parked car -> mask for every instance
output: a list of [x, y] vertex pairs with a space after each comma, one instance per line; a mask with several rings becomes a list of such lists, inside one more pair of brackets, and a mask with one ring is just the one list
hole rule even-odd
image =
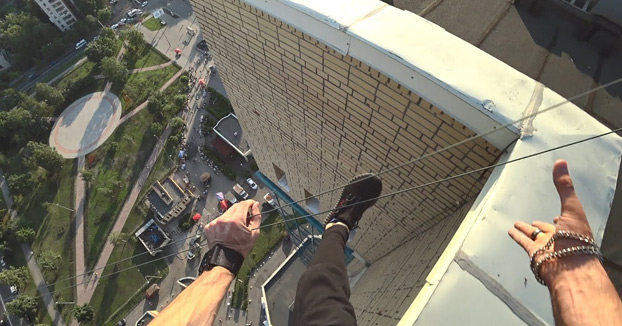
[[115, 30], [119, 28], [120, 25], [118, 24], [113, 24], [112, 26], [111, 24], [111, 29]]
[[187, 259], [190, 260], [194, 259], [197, 256], [191, 251], [193, 250], [189, 250], [187, 254]]
[[241, 197], [245, 200], [249, 197], [245, 190], [238, 184], [236, 184], [233, 186], [233, 190]]
[[112, 5], [116, 5], [118, 2], [118, 0], [110, 0], [110, 4]]
[[15, 294], [14, 295], [18, 293], [18, 289], [15, 285], [12, 285], [11, 284], [10, 289], [11, 294]]
[[256, 190], [258, 187], [256, 183], [250, 178], [249, 177], [246, 181], [246, 183], [252, 188], [250, 189]]
[[123, 319], [122, 320], [118, 322], [116, 326], [126, 326], [126, 321], [127, 320]]
[[87, 41], [84, 39], [83, 39], [78, 42], [77, 42], [75, 46], [75, 50], [77, 50], [81, 48], [87, 44]]
[[148, 1], [143, 1], [145, 2], [142, 2], [141, 6], [144, 7], [146, 7], [148, 5]]
[[268, 193], [263, 197], [265, 201], [266, 202], [273, 207], [276, 207], [276, 203], [272, 197], [270, 193]]

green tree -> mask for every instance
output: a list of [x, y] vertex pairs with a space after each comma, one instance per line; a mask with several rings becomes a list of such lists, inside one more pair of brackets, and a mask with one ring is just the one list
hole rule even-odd
[[0, 146], [13, 145], [18, 148], [26, 144], [29, 140], [37, 138], [45, 131], [46, 131], [49, 124], [44, 121], [35, 113], [33, 113], [20, 106], [19, 106], [7, 111], [0, 111]]
[[36, 233], [34, 229], [30, 228], [21, 228], [16, 231], [16, 238], [19, 242], [30, 243], [35, 239]]
[[185, 126], [185, 123], [183, 119], [179, 117], [174, 117], [170, 122], [171, 127], [174, 134], [177, 134], [182, 131], [184, 126]]
[[94, 0], [75, 0], [73, 3], [75, 4], [79, 11], [85, 15], [89, 14], [93, 14], [96, 12], [97, 8], [97, 2]]
[[110, 57], [102, 58], [101, 65], [101, 70], [103, 75], [110, 81], [114, 83], [123, 83], [128, 79], [129, 73], [124, 63], [121, 63], [114, 58]]
[[6, 15], [0, 22], [0, 42], [4, 47], [8, 47], [13, 54], [14, 63], [21, 67], [28, 67], [37, 60], [46, 57], [44, 46], [46, 44], [60, 35], [58, 30], [50, 24], [43, 22], [31, 14], [26, 12], [18, 12]]
[[33, 190], [35, 185], [28, 174], [12, 174], [7, 177], [7, 182], [12, 194], [14, 195], [18, 194], [19, 195], [24, 195], [28, 194]]
[[46, 144], [30, 141], [26, 147], [30, 152], [30, 156], [24, 159], [24, 163], [32, 168], [38, 166], [52, 173], [55, 173], [61, 170], [63, 165], [64, 159], [55, 149]]
[[93, 170], [89, 169], [83, 169], [79, 172], [81, 173], [82, 180], [88, 183], [92, 182], [94, 177], [94, 173]]
[[10, 286], [15, 284], [19, 288], [23, 289], [28, 281], [30, 277], [27, 267], [23, 266], [18, 268], [11, 266], [9, 268], [5, 269], [0, 272], [0, 283]]
[[27, 317], [31, 316], [35, 314], [37, 310], [37, 300], [32, 297], [24, 295], [19, 295], [6, 304], [7, 312], [12, 315], [20, 317]]
[[103, 27], [100, 33], [100, 38], [116, 39], [116, 35], [114, 31], [109, 27]]
[[115, 40], [111, 38], [104, 37], [100, 37], [100, 38], [88, 44], [86, 48], [85, 53], [89, 61], [97, 63], [101, 62], [103, 58], [107, 57], [111, 57], [115, 55]]
[[61, 105], [65, 100], [62, 92], [55, 87], [49, 85], [45, 83], [37, 83], [35, 86], [35, 99], [38, 101], [43, 102], [49, 105], [55, 109]]
[[73, 309], [73, 314], [76, 319], [79, 323], [86, 323], [92, 321], [94, 317], [94, 313], [93, 309], [90, 305], [86, 304], [82, 305], [76, 305]]
[[136, 58], [137, 55], [142, 52], [146, 44], [142, 32], [136, 29], [129, 29], [122, 32], [121, 36], [126, 42], [127, 55], [131, 58]]
[[44, 273], [48, 273], [55, 272], [59, 269], [59, 265], [62, 258], [60, 254], [50, 251], [45, 251], [38, 257], [37, 261], [40, 265], [41, 269]]
[[154, 122], [153, 122], [150, 127], [150, 131], [156, 136], [160, 135], [162, 133], [163, 129], [162, 125], [160, 123]]
[[112, 15], [111, 9], [107, 7], [105, 8], [99, 9], [97, 12], [97, 17], [99, 20], [101, 22], [105, 24], [106, 23], [111, 19]]
[[156, 121], [160, 121], [164, 118], [162, 112], [166, 103], [166, 99], [165, 95], [161, 92], [157, 91], [152, 94], [149, 98], [149, 102], [147, 108], [154, 117]]

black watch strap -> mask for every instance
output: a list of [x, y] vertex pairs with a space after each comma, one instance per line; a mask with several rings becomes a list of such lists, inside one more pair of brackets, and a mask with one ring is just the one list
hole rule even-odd
[[219, 244], [216, 244], [213, 248], [208, 251], [204, 256], [199, 267], [199, 276], [205, 271], [211, 270], [214, 266], [220, 266], [225, 268], [235, 275], [237, 274], [242, 265], [244, 258], [241, 254], [234, 250], [226, 247]]

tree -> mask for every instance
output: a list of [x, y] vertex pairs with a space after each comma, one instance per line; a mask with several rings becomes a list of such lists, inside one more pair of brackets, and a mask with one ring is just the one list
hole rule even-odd
[[107, 57], [102, 59], [101, 64], [101, 70], [103, 75], [110, 81], [114, 83], [123, 83], [128, 79], [129, 73], [125, 65], [126, 64], [121, 63], [114, 58]]
[[106, 38], [115, 40], [116, 39], [116, 35], [114, 31], [114, 30], [109, 27], [103, 27], [100, 33], [100, 38]]
[[34, 229], [30, 228], [21, 228], [16, 231], [16, 238], [19, 242], [30, 243], [35, 239], [36, 233]]
[[46, 54], [44, 45], [48, 43], [52, 40], [60, 36], [60, 32], [49, 23], [44, 23], [36, 17], [29, 13], [22, 12], [12, 13], [5, 16], [0, 22], [0, 42], [4, 47], [8, 47], [13, 55], [14, 63], [21, 67], [27, 67], [38, 60], [46, 57]]
[[108, 239], [112, 244], [117, 245], [121, 244], [122, 243], [126, 243], [129, 238], [129, 236], [127, 233], [119, 232], [113, 232], [109, 235]]
[[89, 169], [83, 169], [79, 172], [81, 173], [82, 180], [88, 183], [92, 181], [94, 177], [94, 175], [93, 170]]
[[23, 266], [18, 268], [12, 266], [7, 269], [2, 270], [0, 273], [0, 283], [7, 285], [15, 285], [19, 288], [24, 288], [30, 277], [27, 267]]
[[76, 305], [73, 309], [73, 314], [76, 319], [79, 323], [86, 323], [92, 321], [94, 317], [94, 313], [93, 309], [90, 305], [86, 304], [82, 305]]
[[25, 195], [31, 192], [35, 186], [30, 177], [26, 174], [12, 174], [7, 177], [7, 182], [10, 189], [13, 194]]
[[103, 58], [107, 57], [111, 57], [115, 55], [115, 40], [112, 38], [105, 37], [107, 38], [100, 37], [100, 38], [88, 44], [86, 48], [85, 53], [89, 61], [97, 63], [101, 62]]
[[100, 22], [105, 23], [107, 23], [110, 19], [112, 17], [112, 13], [110, 8], [106, 7], [107, 8], [103, 8], [97, 11], [97, 16]]
[[19, 295], [10, 302], [6, 303], [6, 307], [9, 314], [14, 315], [21, 317], [28, 317], [36, 313], [38, 304], [36, 299], [32, 297], [24, 295]]
[[176, 118], [171, 119], [170, 123], [173, 133], [176, 134], [180, 132], [183, 128], [185, 125], [185, 123], [183, 119], [179, 117], [174, 117]]
[[19, 106], [7, 111], [0, 111], [0, 146], [4, 146], [11, 144], [18, 148], [24, 145], [29, 140], [37, 138], [47, 129], [48, 124], [42, 120], [39, 116], [20, 106]]
[[126, 42], [127, 55], [131, 58], [133, 58], [142, 52], [146, 44], [144, 41], [143, 33], [136, 29], [130, 29], [122, 32], [121, 36]]
[[45, 251], [38, 257], [37, 261], [40, 265], [41, 269], [44, 273], [54, 272], [59, 269], [59, 264], [62, 258], [60, 254], [50, 251]]
[[30, 156], [24, 159], [24, 163], [32, 168], [38, 166], [52, 173], [57, 172], [61, 170], [63, 165], [64, 159], [56, 150], [57, 149], [51, 147], [46, 144], [41, 143], [32, 141], [29, 141], [26, 147], [30, 152]]
[[164, 118], [163, 117], [162, 111], [166, 102], [166, 98], [162, 92], [157, 91], [152, 94], [149, 98], [149, 102], [147, 106], [147, 108], [149, 111], [154, 117], [156, 121], [160, 121]]
[[37, 83], [35, 86], [35, 99], [38, 101], [43, 102], [49, 105], [54, 108], [56, 108], [65, 101], [64, 97], [61, 91], [56, 88], [45, 83]]
[[89, 14], [93, 14], [95, 13], [97, 8], [97, 4], [95, 0], [75, 0], [73, 3], [75, 4], [79, 11], [85, 15]]
[[156, 122], [153, 122], [150, 127], [150, 131], [156, 136], [161, 134], [163, 130], [163, 128], [161, 124]]

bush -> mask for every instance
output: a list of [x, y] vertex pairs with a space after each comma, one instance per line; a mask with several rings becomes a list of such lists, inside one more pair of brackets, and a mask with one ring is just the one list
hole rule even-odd
[[182, 85], [187, 85], [189, 81], [189, 77], [185, 75], [182, 75], [179, 80]]
[[178, 222], [179, 227], [182, 231], [186, 231], [190, 229], [195, 223], [195, 222], [192, 218], [196, 212], [192, 211], [184, 218], [179, 218]]

